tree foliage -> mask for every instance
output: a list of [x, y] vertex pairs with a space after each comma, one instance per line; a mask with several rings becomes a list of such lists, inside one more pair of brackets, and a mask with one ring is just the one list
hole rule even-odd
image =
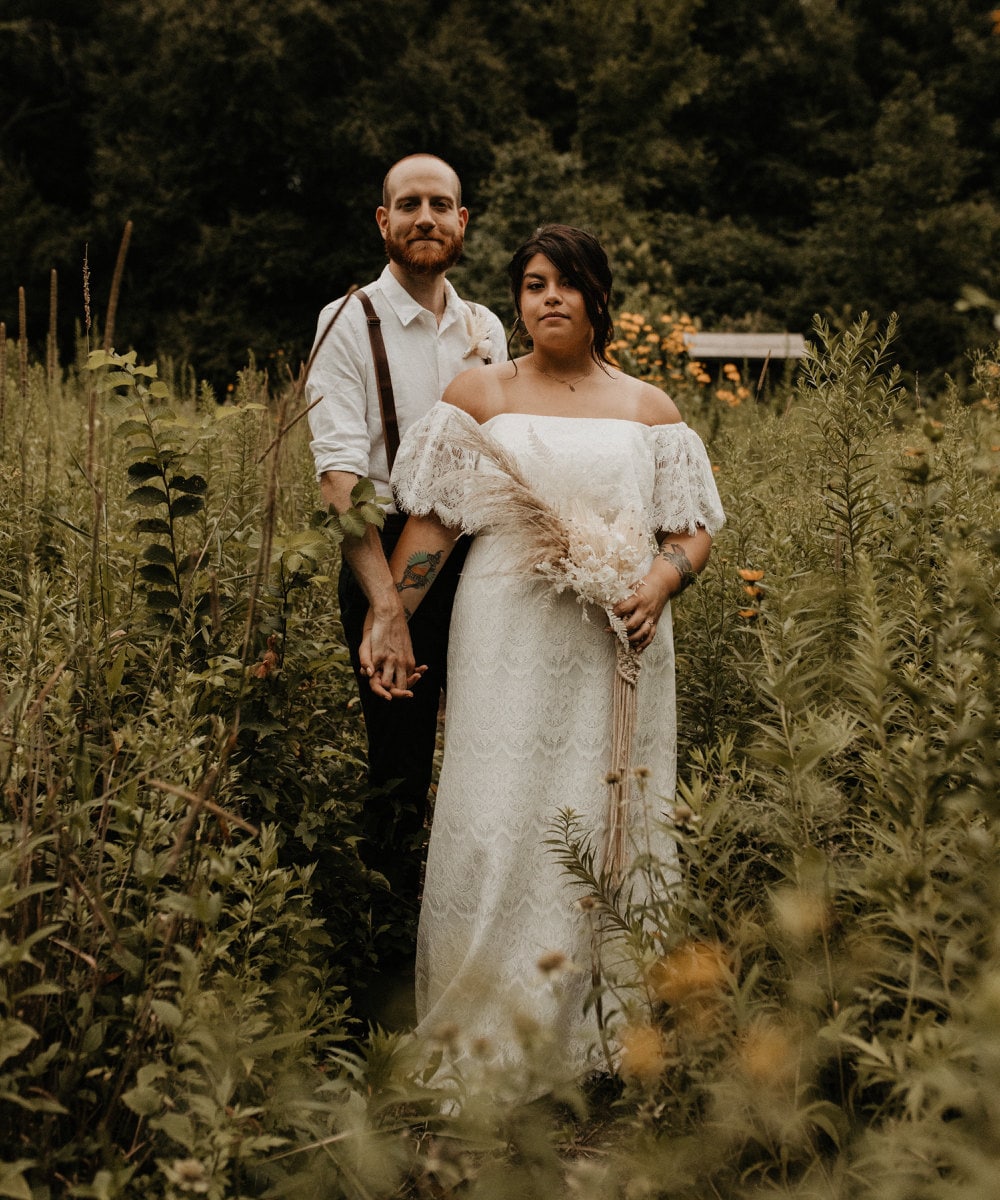
[[[624, 290], [670, 291], [708, 326], [807, 328], [815, 311], [838, 323], [865, 309], [878, 319], [900, 312], [899, 356], [906, 371], [954, 368], [968, 346], [989, 340], [987, 318], [953, 308], [964, 285], [992, 292], [1000, 233], [1000, 43], [989, 0], [768, 0], [553, 0], [551, 4], [366, 0], [98, 0], [84, 7], [60, 0], [6, 0], [0, 24], [0, 217], [0, 318], [12, 328], [19, 286], [26, 286], [32, 335], [42, 337], [50, 268], [75, 281], [61, 292], [71, 298], [86, 254], [94, 280], [98, 321], [125, 220], [134, 221], [117, 340], [182, 360], [223, 388], [252, 351], [260, 362], [303, 357], [321, 304], [379, 270], [382, 254], [372, 219], [384, 170], [397, 157], [420, 148], [440, 154], [457, 166], [473, 213], [466, 278], [480, 299], [503, 303], [502, 267], [515, 242], [538, 219], [582, 220], [609, 242]], [[67, 344], [83, 307], [64, 299], [61, 336]]]

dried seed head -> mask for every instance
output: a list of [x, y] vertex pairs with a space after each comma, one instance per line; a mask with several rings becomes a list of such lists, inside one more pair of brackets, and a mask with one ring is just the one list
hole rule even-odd
[[431, 1036], [433, 1039], [451, 1048], [456, 1044], [460, 1034], [460, 1028], [455, 1022], [443, 1022], [432, 1031]]
[[544, 975], [551, 975], [564, 970], [568, 967], [569, 961], [563, 952], [556, 950], [544, 953], [537, 961], [537, 967]]

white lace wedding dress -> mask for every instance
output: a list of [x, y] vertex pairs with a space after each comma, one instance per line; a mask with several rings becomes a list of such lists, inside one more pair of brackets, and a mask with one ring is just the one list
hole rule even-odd
[[[447, 1035], [455, 1059], [521, 1063], [526, 1041], [543, 1040], [553, 1055], [548, 1067], [569, 1076], [580, 1074], [593, 1059], [599, 1035], [593, 1013], [583, 1014], [591, 983], [590, 925], [576, 903], [582, 894], [546, 844], [559, 810], [572, 808], [600, 847], [605, 835], [615, 650], [604, 612], [592, 606], [585, 611], [571, 592], [555, 596], [544, 583], [510, 573], [511, 542], [482, 529], [476, 532], [461, 578], [451, 623], [444, 760], [433, 817], [417, 949], [417, 1035]], [[608, 518], [629, 508], [642, 513], [649, 531], [716, 530], [724, 519], [708, 458], [699, 437], [685, 424], [650, 427], [624, 420], [501, 414], [482, 427], [512, 454], [534, 489], [557, 507], [580, 501]], [[460, 524], [463, 508], [449, 431], [470, 417], [441, 402], [404, 439], [392, 478], [399, 506], [412, 513], [435, 511], [448, 525]], [[655, 809], [673, 794], [675, 777], [674, 657], [669, 606], [643, 659], [638, 686], [638, 721], [631, 762], [651, 770], [646, 795]], [[538, 961], [553, 951], [565, 955], [569, 969], [542, 971]]]

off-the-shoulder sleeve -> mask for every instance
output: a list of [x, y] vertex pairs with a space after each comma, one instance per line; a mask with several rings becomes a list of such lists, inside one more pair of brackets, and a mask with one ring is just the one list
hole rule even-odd
[[444, 402], [438, 402], [416, 423], [410, 427], [402, 439], [393, 467], [391, 482], [397, 507], [407, 514], [424, 515], [434, 512], [448, 527], [461, 527], [467, 534], [478, 530], [470, 527], [466, 501], [479, 456], [467, 444], [480, 428], [474, 419], [462, 410]]
[[694, 430], [683, 423], [655, 426], [655, 478], [652, 515], [657, 529], [662, 531], [694, 533], [700, 525], [713, 535], [726, 521], [710, 462], [704, 444]]

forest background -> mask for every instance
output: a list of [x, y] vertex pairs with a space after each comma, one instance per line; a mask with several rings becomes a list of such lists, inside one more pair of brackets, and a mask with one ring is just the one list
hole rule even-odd
[[252, 353], [260, 365], [298, 364], [308, 351], [321, 305], [378, 272], [383, 252], [372, 219], [386, 165], [415, 149], [439, 153], [459, 170], [473, 218], [460, 285], [507, 316], [502, 269], [513, 246], [541, 220], [584, 223], [607, 243], [617, 268], [621, 302], [689, 311], [706, 328], [807, 330], [817, 311], [840, 329], [861, 312], [902, 315], [897, 357], [909, 375], [962, 371], [966, 350], [992, 337], [986, 310], [955, 311], [964, 288], [994, 291], [1000, 236], [1000, 39], [991, 0], [558, 0], [549, 3], [419, 0], [4, 0], [0, 10], [0, 318], [13, 330], [22, 285], [32, 339], [41, 346], [47, 329], [51, 269], [61, 279], [60, 338], [69, 346], [82, 314], [82, 265], [88, 259], [99, 318], [125, 221], [133, 221], [117, 342], [187, 366], [222, 393]]

